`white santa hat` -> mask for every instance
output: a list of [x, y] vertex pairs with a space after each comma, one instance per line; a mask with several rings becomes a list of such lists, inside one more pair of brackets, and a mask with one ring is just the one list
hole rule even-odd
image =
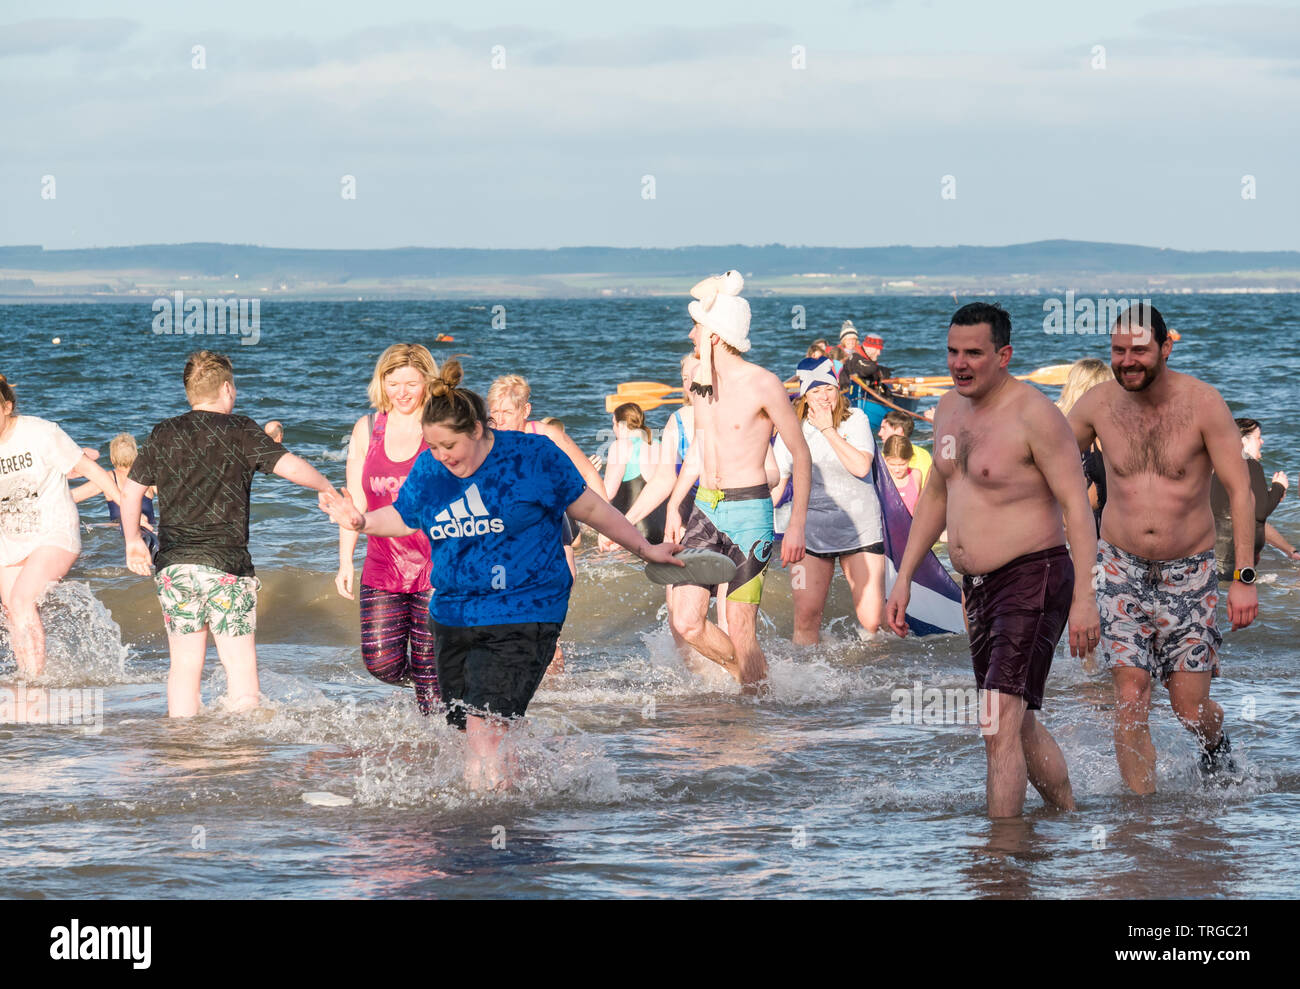
[[[741, 353], [747, 352], [750, 348], [749, 334], [751, 314], [748, 302], [739, 296], [744, 286], [744, 279], [737, 270], [729, 270], [725, 274], [711, 276], [702, 280], [690, 290], [695, 300], [688, 304], [688, 311], [695, 323], [699, 324], [706, 333], [715, 335]], [[703, 395], [712, 393], [712, 342], [705, 340], [700, 345], [700, 362], [696, 370], [692, 390]]]

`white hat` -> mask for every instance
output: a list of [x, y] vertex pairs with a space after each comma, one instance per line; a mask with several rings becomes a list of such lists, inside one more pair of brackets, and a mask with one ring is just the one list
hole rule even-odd
[[739, 271], [731, 270], [722, 275], [711, 276], [697, 283], [690, 291], [695, 300], [688, 305], [688, 310], [694, 321], [742, 353], [750, 349], [749, 333], [751, 314], [748, 302], [739, 296], [745, 283]]
[[[738, 271], [730, 270], [722, 275], [710, 276], [697, 283], [690, 291], [695, 300], [688, 304], [688, 311], [694, 321], [710, 334], [714, 334], [741, 353], [750, 350], [749, 332], [751, 317], [749, 303], [739, 295], [744, 285], [744, 280]], [[713, 395], [712, 341], [705, 340], [699, 345], [700, 359], [694, 374], [691, 391], [702, 396]]]

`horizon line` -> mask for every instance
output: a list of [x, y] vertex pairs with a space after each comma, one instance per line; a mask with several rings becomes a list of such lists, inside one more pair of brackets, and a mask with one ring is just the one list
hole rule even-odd
[[843, 246], [820, 244], [788, 244], [777, 242], [754, 244], [687, 244], [668, 247], [578, 244], [549, 247], [477, 247], [409, 244], [386, 247], [312, 247], [217, 241], [156, 242], [48, 248], [41, 244], [0, 244], [0, 251], [34, 249], [48, 253], [78, 251], [205, 246], [233, 247], [264, 250], [313, 251], [367, 251], [374, 252], [419, 250], [424, 251], [484, 251], [491, 252], [524, 251], [541, 252], [577, 250], [634, 251], [672, 251], [737, 249], [838, 250], [846, 251], [907, 249], [912, 250], [992, 250], [1053, 244], [1063, 244], [1129, 248], [1190, 254], [1224, 253], [1231, 254], [1300, 254], [1300, 247], [1289, 249], [1254, 249], [1220, 248], [1191, 249], [1112, 241], [1093, 241], [1064, 238], [1048, 238], [1002, 244], [888, 244]]

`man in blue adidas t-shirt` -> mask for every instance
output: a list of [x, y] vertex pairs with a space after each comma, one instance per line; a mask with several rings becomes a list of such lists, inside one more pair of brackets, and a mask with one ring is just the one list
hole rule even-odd
[[344, 497], [321, 496], [321, 505], [339, 525], [376, 536], [403, 536], [422, 529], [430, 539], [434, 592], [430, 605], [440, 687], [450, 723], [467, 731], [466, 781], [472, 786], [510, 786], [499, 751], [507, 720], [523, 716], [549, 664], [566, 614], [572, 582], [560, 536], [565, 511], [649, 562], [675, 562], [676, 544], [650, 545], [620, 512], [589, 490], [567, 456], [545, 436], [490, 430], [482, 398], [458, 386], [461, 376], [460, 364], [452, 359], [431, 387], [422, 425], [430, 450], [416, 461], [394, 505], [363, 515]]

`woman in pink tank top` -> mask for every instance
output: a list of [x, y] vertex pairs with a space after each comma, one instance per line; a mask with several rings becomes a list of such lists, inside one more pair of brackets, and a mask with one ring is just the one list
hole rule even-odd
[[[439, 699], [434, 640], [428, 626], [428, 610], [432, 592], [430, 580], [430, 547], [424, 532], [398, 538], [368, 537], [360, 589], [362, 657], [368, 671], [382, 681], [395, 684], [413, 683], [420, 712], [429, 714]], [[353, 429], [347, 462], [347, 492], [362, 511], [374, 511], [392, 504], [416, 460], [427, 450], [420, 421], [430, 381], [437, 377], [437, 365], [428, 350], [419, 344], [394, 344], [379, 357], [368, 391], [375, 414], [360, 417]], [[335, 585], [342, 596], [353, 600], [354, 556], [358, 533], [340, 527], [340, 563]]]

